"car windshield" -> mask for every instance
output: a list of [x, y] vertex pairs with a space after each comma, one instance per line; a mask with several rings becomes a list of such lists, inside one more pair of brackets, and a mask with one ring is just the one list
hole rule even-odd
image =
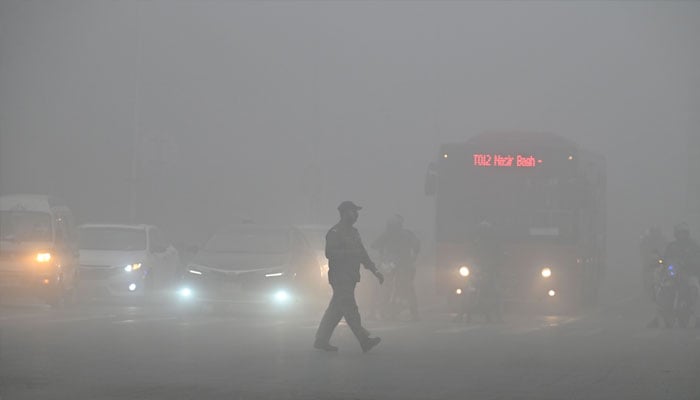
[[242, 253], [265, 254], [283, 254], [289, 252], [289, 236], [287, 230], [275, 229], [252, 228], [241, 230], [229, 230], [218, 233], [211, 237], [204, 247], [204, 251], [220, 253]]
[[146, 233], [144, 229], [104, 227], [86, 227], [80, 229], [80, 249], [89, 250], [128, 251], [138, 251], [146, 249]]
[[11, 241], [22, 241], [45, 242], [52, 240], [51, 215], [45, 212], [23, 211], [0, 211], [0, 240]]

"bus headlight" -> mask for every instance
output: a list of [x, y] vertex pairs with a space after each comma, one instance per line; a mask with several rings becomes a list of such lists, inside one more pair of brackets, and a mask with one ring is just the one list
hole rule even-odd
[[548, 278], [552, 276], [552, 272], [551, 268], [547, 267], [544, 267], [541, 271], [541, 276], [544, 278]]
[[470, 274], [470, 269], [466, 266], [461, 266], [459, 269], [459, 274], [463, 277], [468, 277]]
[[51, 259], [52, 258], [51, 253], [46, 252], [44, 253], [38, 253], [36, 256], [36, 261], [40, 263], [48, 263]]

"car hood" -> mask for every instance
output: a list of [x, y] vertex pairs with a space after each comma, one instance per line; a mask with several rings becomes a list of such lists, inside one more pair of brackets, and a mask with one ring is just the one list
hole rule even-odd
[[145, 261], [147, 255], [145, 251], [114, 251], [92, 250], [80, 250], [80, 264], [88, 266], [111, 266], [125, 266], [134, 263], [140, 263]]
[[289, 254], [266, 254], [244, 253], [225, 253], [201, 252], [192, 260], [191, 264], [226, 271], [238, 271], [236, 272], [259, 270], [265, 270], [286, 265], [289, 260]]
[[19, 241], [10, 241], [2, 240], [0, 243], [0, 252], [6, 252], [10, 253], [19, 252], [45, 251], [53, 248], [53, 243], [47, 241], [45, 242]]

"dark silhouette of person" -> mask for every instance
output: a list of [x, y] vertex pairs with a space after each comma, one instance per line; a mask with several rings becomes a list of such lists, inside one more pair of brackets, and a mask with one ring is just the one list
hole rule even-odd
[[333, 295], [320, 323], [315, 338], [314, 347], [326, 351], [338, 351], [337, 347], [330, 344], [330, 339], [334, 330], [343, 317], [360, 344], [363, 352], [367, 352], [382, 341], [379, 337], [370, 337], [369, 332], [361, 325], [361, 319], [355, 297], [355, 288], [360, 279], [360, 268], [361, 264], [375, 275], [381, 284], [384, 278], [370, 258], [361, 240], [358, 230], [353, 226], [358, 219], [360, 207], [349, 201], [344, 201], [337, 207], [340, 214], [340, 222], [330, 229], [326, 236], [326, 256], [329, 261], [328, 279], [333, 291]]

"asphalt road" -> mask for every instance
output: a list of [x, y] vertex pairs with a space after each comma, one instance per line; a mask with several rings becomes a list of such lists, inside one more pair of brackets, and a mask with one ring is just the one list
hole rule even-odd
[[441, 310], [425, 310], [422, 322], [366, 322], [367, 327], [384, 341], [368, 354], [363, 354], [346, 326], [338, 327], [333, 342], [341, 348], [339, 353], [326, 353], [312, 349], [312, 340], [320, 314], [286, 316], [264, 312], [181, 315], [165, 306], [137, 307], [110, 305], [94, 305], [55, 311], [33, 304], [0, 306], [0, 399], [33, 399], [481, 399], [700, 399], [700, 330], [644, 329], [648, 310], [641, 302], [631, 299], [584, 315], [538, 317], [508, 316], [503, 324], [455, 323]]

